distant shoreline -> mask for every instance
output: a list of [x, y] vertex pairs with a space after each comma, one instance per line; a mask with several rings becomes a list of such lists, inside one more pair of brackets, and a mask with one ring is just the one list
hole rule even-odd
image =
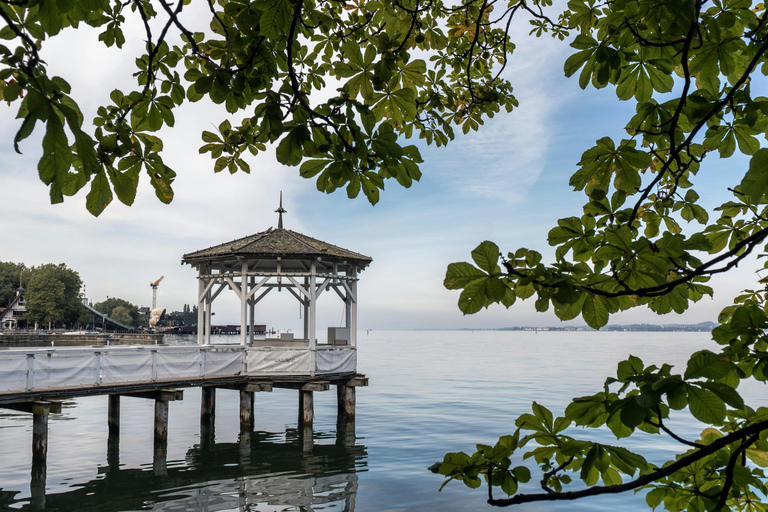
[[[618, 325], [608, 325], [601, 328], [600, 331], [619, 332], [709, 332], [719, 324], [712, 322], [704, 322], [696, 324], [640, 324]], [[594, 329], [587, 326], [558, 326], [552, 327], [542, 326], [538, 327], [530, 326], [523, 326], [521, 327], [483, 328], [435, 329], [415, 329], [421, 331], [438, 331], [445, 330], [468, 331], [561, 331], [568, 332], [591, 331], [598, 332]]]

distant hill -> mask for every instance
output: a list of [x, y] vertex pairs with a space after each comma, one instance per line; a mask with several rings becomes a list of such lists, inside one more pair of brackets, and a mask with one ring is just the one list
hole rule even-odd
[[[600, 329], [601, 331], [656, 332], [708, 332], [715, 328], [718, 324], [714, 322], [703, 322], [695, 324], [640, 324], [618, 325], [607, 325]], [[548, 331], [583, 331], [594, 330], [586, 326], [558, 326], [556, 327], [509, 327], [487, 330], [510, 331], [531, 331], [535, 330]]]

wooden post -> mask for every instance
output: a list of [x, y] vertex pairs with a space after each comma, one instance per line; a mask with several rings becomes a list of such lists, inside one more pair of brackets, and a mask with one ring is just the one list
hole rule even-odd
[[33, 411], [33, 430], [32, 463], [45, 463], [47, 458], [48, 440], [48, 408], [44, 406], [44, 412]]
[[155, 414], [154, 433], [155, 445], [162, 444], [167, 444], [168, 430], [168, 425], [169, 405], [168, 401], [157, 399], [155, 401]]
[[156, 476], [167, 476], [167, 449], [169, 404], [167, 400], [155, 399], [155, 406], [154, 443], [153, 471]]
[[253, 428], [253, 421], [254, 393], [240, 389], [240, 428], [241, 432], [250, 432]]
[[215, 420], [215, 411], [216, 387], [202, 386], [201, 403], [201, 425], [212, 425]]
[[299, 390], [299, 421], [300, 425], [311, 426], [313, 423], [314, 412], [313, 407], [313, 392], [311, 391]]
[[339, 417], [342, 417], [347, 420], [354, 420], [355, 416], [355, 410], [356, 400], [355, 387], [345, 384], [337, 384], [337, 393], [338, 413]]
[[109, 436], [119, 438], [120, 430], [120, 395], [108, 395], [108, 428]]

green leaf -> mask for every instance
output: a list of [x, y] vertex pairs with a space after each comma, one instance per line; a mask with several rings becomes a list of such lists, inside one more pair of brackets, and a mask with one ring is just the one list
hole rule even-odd
[[58, 116], [52, 115], [48, 120], [46, 127], [46, 131], [43, 141], [43, 155], [39, 161], [38, 168], [40, 178], [45, 184], [49, 185], [56, 180], [64, 180], [72, 162], [72, 153], [65, 133], [63, 124]]
[[495, 243], [488, 241], [484, 241], [472, 251], [472, 257], [478, 267], [484, 270], [489, 274], [493, 274], [501, 271], [497, 263], [499, 258], [500, 252], [498, 247]]
[[756, 203], [764, 196], [768, 187], [768, 148], [761, 148], [752, 157], [750, 161], [749, 169], [742, 180], [741, 185], [741, 189], [751, 203]]
[[586, 323], [591, 327], [597, 329], [607, 324], [609, 317], [609, 312], [602, 298], [598, 296], [590, 294], [586, 294], [582, 308], [582, 315]]
[[488, 305], [488, 298], [486, 294], [486, 285], [485, 280], [480, 279], [467, 283], [459, 298], [458, 305], [463, 314], [473, 314], [478, 312], [484, 307]]
[[697, 419], [705, 423], [718, 425], [722, 423], [725, 418], [726, 410], [724, 401], [712, 392], [695, 385], [690, 384], [686, 385], [689, 407], [692, 415]]
[[111, 202], [113, 197], [108, 178], [105, 172], [101, 170], [93, 179], [91, 183], [91, 189], [86, 198], [86, 207], [91, 214], [98, 217]]
[[470, 264], [465, 262], [449, 263], [443, 285], [448, 289], [461, 289], [471, 282], [481, 278], [487, 277], [487, 274], [481, 270]]

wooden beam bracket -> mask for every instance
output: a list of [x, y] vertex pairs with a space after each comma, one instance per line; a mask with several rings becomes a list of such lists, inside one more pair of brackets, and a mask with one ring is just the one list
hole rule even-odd
[[58, 401], [29, 401], [27, 402], [23, 402], [0, 404], [0, 408], [22, 412], [31, 413], [38, 415], [47, 415], [51, 413], [57, 414], [62, 412], [62, 403]]
[[352, 387], [363, 387], [368, 386], [369, 379], [364, 376], [355, 376], [348, 381], [345, 385]]
[[162, 401], [172, 401], [183, 400], [183, 390], [171, 389], [161, 389], [154, 391], [137, 392], [131, 393], [121, 393], [122, 396], [150, 399]]

